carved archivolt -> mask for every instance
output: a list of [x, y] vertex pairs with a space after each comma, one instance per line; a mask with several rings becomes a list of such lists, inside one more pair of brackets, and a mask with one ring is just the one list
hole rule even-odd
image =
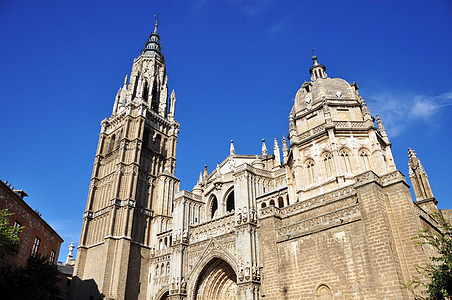
[[205, 300], [215, 299], [222, 300], [236, 299], [237, 281], [237, 277], [235, 269], [226, 261], [218, 257], [212, 257], [202, 268], [193, 281], [192, 290], [192, 299]]
[[[226, 250], [214, 239], [212, 239], [207, 246], [192, 271], [188, 277], [189, 286], [188, 291], [191, 291], [193, 297], [195, 297], [196, 290], [198, 289], [204, 279], [207, 268], [215, 261], [222, 261], [230, 267], [234, 274], [235, 278], [234, 282], [236, 282], [236, 270], [238, 269], [238, 265], [234, 257]], [[214, 298], [204, 298], [207, 299], [216, 299]]]

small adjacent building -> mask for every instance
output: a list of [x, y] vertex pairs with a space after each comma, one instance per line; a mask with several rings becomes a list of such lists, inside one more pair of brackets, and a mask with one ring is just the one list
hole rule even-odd
[[42, 255], [48, 258], [49, 262], [53, 264], [57, 263], [60, 247], [63, 240], [53, 228], [42, 218], [40, 213], [32, 208], [24, 201], [24, 197], [29, 196], [22, 190], [17, 190], [5, 181], [0, 180], [0, 209], [8, 209], [12, 214], [9, 218], [10, 226], [23, 227], [20, 233], [21, 244], [17, 254], [13, 256], [10, 255], [5, 258], [6, 262], [19, 266], [24, 265], [30, 256]]

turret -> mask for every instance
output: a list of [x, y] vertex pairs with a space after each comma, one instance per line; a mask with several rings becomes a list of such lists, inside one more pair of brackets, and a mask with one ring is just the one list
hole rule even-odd
[[325, 79], [323, 78], [327, 78], [327, 74], [325, 73], [326, 69], [327, 68], [323, 65], [318, 63], [317, 60], [317, 56], [314, 55], [312, 58], [313, 62], [313, 66], [311, 67], [309, 71], [311, 75], [311, 81], [314, 81], [320, 78]]

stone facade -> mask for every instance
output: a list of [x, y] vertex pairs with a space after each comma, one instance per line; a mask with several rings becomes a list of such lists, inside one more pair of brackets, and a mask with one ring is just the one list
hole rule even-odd
[[380, 117], [373, 118], [355, 83], [350, 84], [341, 79], [327, 77], [325, 66], [319, 64], [315, 55], [310, 71], [311, 81], [303, 83], [296, 96], [289, 120], [289, 136], [282, 138], [282, 160], [278, 140], [273, 141], [273, 154], [269, 154], [264, 139], [260, 155], [238, 155], [231, 140], [230, 155], [209, 174], [206, 169], [191, 192], [179, 190], [179, 181], [174, 175], [176, 146], [179, 125], [175, 120], [175, 94], [168, 95], [165, 61], [161, 52], [157, 27], [150, 36], [140, 57], [134, 60], [130, 81], [127, 77], [115, 100], [112, 116], [103, 121], [94, 166], [74, 275], [74, 299], [85, 299], [103, 296], [107, 299], [315, 299], [410, 299], [408, 292], [400, 287], [416, 274], [415, 265], [427, 263], [431, 249], [414, 244], [411, 239], [424, 226], [435, 228], [437, 224], [430, 214], [438, 212], [426, 173], [413, 150], [409, 152], [410, 178], [413, 184], [417, 201], [412, 200], [408, 184], [394, 163], [389, 140]]

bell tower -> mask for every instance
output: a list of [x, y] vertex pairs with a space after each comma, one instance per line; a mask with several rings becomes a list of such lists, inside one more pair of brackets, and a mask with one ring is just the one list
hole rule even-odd
[[101, 130], [91, 180], [74, 274], [73, 299], [88, 299], [103, 295], [108, 299], [138, 299], [144, 297], [147, 288], [149, 261], [157, 234], [170, 228], [173, 208], [172, 200], [174, 195], [179, 189], [179, 181], [175, 176], [176, 147], [179, 128], [179, 123], [175, 121], [175, 94], [174, 89], [169, 97], [165, 61], [161, 48], [157, 18], [154, 30], [149, 36], [139, 57], [134, 60], [130, 77], [126, 76], [123, 85], [116, 95], [111, 116], [101, 122]]

